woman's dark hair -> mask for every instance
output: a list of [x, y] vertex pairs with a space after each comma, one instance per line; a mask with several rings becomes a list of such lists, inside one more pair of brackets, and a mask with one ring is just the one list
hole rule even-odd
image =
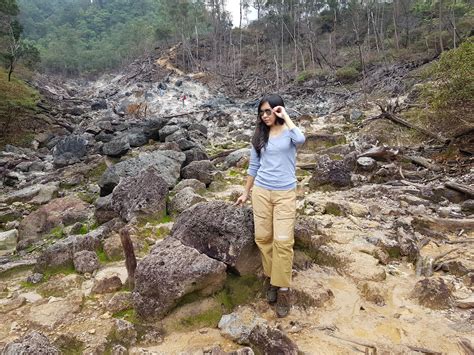
[[[257, 121], [254, 135], [252, 139], [252, 144], [258, 155], [260, 158], [261, 151], [266, 145], [268, 143], [270, 128], [265, 124], [260, 115], [260, 110], [262, 105], [267, 102], [271, 108], [278, 106], [284, 107], [284, 101], [279, 95], [275, 94], [264, 95], [260, 101], [258, 106], [257, 117]], [[281, 118], [277, 117], [275, 123], [281, 125], [283, 125], [285, 121]]]

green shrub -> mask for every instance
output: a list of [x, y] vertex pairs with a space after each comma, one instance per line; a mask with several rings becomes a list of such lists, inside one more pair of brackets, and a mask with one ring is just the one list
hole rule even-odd
[[425, 93], [433, 107], [439, 110], [456, 105], [460, 105], [470, 103], [472, 104], [474, 95], [474, 37], [470, 37], [457, 48], [443, 53], [438, 63], [431, 68], [430, 73], [432, 77], [436, 82], [435, 90], [427, 89]]
[[341, 68], [337, 70], [335, 74], [337, 80], [343, 83], [351, 83], [357, 80], [359, 76], [359, 71], [355, 68], [351, 66], [347, 66]]

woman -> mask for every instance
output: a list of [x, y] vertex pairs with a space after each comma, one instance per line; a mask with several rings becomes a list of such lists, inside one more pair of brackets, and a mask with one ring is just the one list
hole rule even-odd
[[252, 142], [252, 148], [245, 191], [238, 199], [234, 205], [243, 205], [248, 199], [250, 191], [255, 183], [252, 193], [252, 200], [255, 228], [255, 241], [261, 252], [264, 273], [269, 279], [268, 289], [266, 293], [268, 302], [272, 303], [276, 302], [276, 312], [279, 317], [285, 317], [290, 311], [289, 289], [291, 280], [293, 256], [294, 230], [296, 207], [296, 177], [295, 173], [296, 159], [296, 147], [305, 142], [305, 137], [292, 121], [286, 111], [282, 98], [278, 94], [264, 96], [261, 100], [258, 107], [258, 120]]

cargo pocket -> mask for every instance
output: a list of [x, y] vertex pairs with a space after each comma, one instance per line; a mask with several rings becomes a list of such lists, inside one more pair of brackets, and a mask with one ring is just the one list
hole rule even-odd
[[294, 235], [294, 231], [296, 212], [289, 210], [279, 211], [278, 212], [275, 217], [274, 228], [274, 237], [275, 241], [280, 242], [286, 244], [286, 243], [293, 244]]
[[254, 213], [255, 236], [255, 240], [258, 242], [267, 242], [272, 240], [273, 236], [273, 230], [272, 219], [270, 216], [266, 216], [257, 214]]

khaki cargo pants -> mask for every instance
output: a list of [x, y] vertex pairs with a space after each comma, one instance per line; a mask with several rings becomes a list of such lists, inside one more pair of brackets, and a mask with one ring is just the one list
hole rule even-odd
[[280, 191], [274, 190], [267, 190], [258, 186], [254, 186], [252, 194], [252, 200], [255, 229], [255, 241], [261, 252], [263, 269], [266, 276], [270, 277], [270, 282], [273, 286], [284, 287], [290, 287], [292, 271], [295, 217], [296, 213], [296, 189]]

